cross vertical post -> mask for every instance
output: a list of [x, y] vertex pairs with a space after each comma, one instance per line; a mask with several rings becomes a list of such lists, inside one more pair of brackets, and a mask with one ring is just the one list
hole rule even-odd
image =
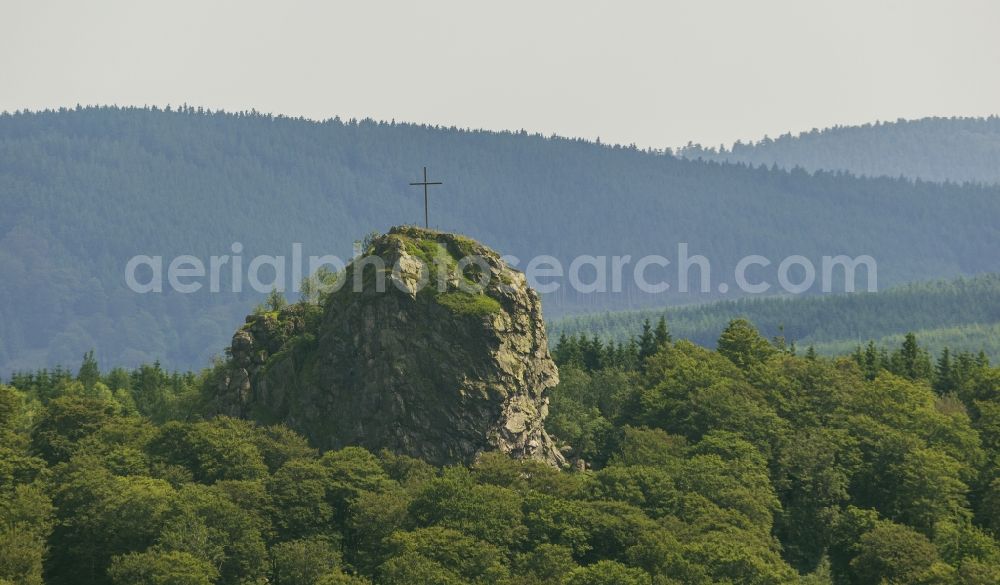
[[426, 165], [423, 169], [423, 181], [408, 183], [412, 186], [423, 186], [424, 192], [425, 222], [425, 228], [429, 229], [429, 215], [428, 208], [429, 204], [428, 199], [428, 186], [433, 185], [442, 185], [442, 182], [429, 182], [427, 176], [427, 168]]

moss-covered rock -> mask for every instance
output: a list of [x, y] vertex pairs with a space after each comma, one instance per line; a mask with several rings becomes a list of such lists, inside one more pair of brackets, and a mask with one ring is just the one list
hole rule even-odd
[[437, 464], [473, 461], [482, 451], [500, 450], [516, 456], [538, 458], [560, 466], [565, 463], [543, 426], [548, 400], [545, 392], [558, 382], [558, 373], [549, 353], [539, 299], [522, 274], [506, 266], [496, 252], [466, 237], [412, 227], [397, 227], [374, 241], [367, 254], [351, 263], [338, 281], [343, 287], [324, 296], [324, 306], [294, 305], [277, 312], [252, 315], [233, 338], [230, 363], [220, 389], [218, 410], [227, 414], [283, 422], [306, 435], [321, 449], [357, 444], [372, 449], [387, 448]]

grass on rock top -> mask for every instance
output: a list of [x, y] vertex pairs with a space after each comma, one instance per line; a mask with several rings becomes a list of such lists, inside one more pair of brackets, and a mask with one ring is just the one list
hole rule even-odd
[[[447, 271], [447, 276], [457, 275], [459, 261], [464, 257], [474, 256], [480, 252], [480, 246], [473, 240], [463, 236], [456, 236], [446, 241], [439, 240], [437, 234], [417, 228], [405, 228], [389, 233], [387, 237], [398, 242], [406, 253], [422, 262], [429, 271], [428, 282], [432, 284], [421, 291], [457, 315], [487, 316], [501, 311], [501, 304], [482, 290], [482, 286], [463, 271], [460, 277], [465, 284], [477, 292], [470, 292], [463, 290], [437, 291], [433, 284], [439, 282], [438, 271], [443, 270]], [[364, 286], [373, 285], [373, 271], [366, 270], [362, 280]], [[473, 263], [466, 267], [466, 271], [472, 272], [478, 279], [477, 266]], [[353, 266], [347, 270], [352, 271]]]
[[452, 291], [437, 295], [436, 299], [438, 303], [446, 307], [455, 314], [464, 315], [484, 316], [494, 314], [501, 310], [500, 303], [495, 299], [485, 294], [473, 294], [462, 291]]
[[[470, 258], [478, 255], [479, 251], [477, 244], [469, 238], [462, 236], [456, 236], [447, 242], [440, 241], [433, 237], [416, 237], [412, 235], [390, 234], [389, 238], [395, 238], [401, 241], [406, 252], [422, 261], [429, 270], [430, 281], [436, 282], [438, 278], [438, 271], [444, 269], [449, 275], [457, 275], [459, 262], [464, 258]], [[478, 282], [479, 276], [479, 267], [474, 262], [465, 266], [460, 276], [469, 286], [481, 288]], [[468, 272], [472, 272], [475, 278], [470, 278]], [[504, 281], [510, 281], [509, 276]]]

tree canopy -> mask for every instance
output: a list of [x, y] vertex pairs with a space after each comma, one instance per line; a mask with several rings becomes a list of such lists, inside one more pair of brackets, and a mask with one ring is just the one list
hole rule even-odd
[[946, 369], [912, 338], [896, 348], [836, 357], [800, 356], [779, 341], [767, 341], [745, 320], [729, 324], [716, 352], [673, 337], [665, 325], [648, 327], [655, 349], [640, 359], [638, 342], [610, 347], [588, 338], [566, 337], [556, 349], [562, 380], [552, 393], [548, 427], [575, 465], [565, 470], [485, 452], [474, 465], [438, 468], [412, 458], [354, 447], [320, 453], [287, 428], [210, 415], [211, 372], [172, 376], [148, 369], [101, 371], [90, 355], [79, 370], [18, 375], [0, 389], [0, 583], [105, 584], [501, 584], [777, 584], [848, 585], [878, 583], [993, 584], [1000, 576], [1000, 371], [978, 356], [952, 352]]

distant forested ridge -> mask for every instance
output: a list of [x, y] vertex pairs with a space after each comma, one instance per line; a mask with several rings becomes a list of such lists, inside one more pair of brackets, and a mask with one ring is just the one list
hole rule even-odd
[[638, 334], [644, 321], [654, 322], [664, 315], [674, 335], [711, 347], [729, 322], [736, 318], [749, 318], [769, 337], [783, 337], [804, 351], [808, 345], [814, 345], [817, 351], [827, 354], [847, 354], [860, 344], [872, 339], [881, 346], [899, 344], [907, 331], [916, 331], [921, 342], [937, 353], [946, 347], [956, 350], [975, 352], [984, 351], [994, 360], [1000, 359], [1000, 274], [988, 274], [973, 278], [910, 284], [875, 293], [802, 297], [754, 298], [720, 302], [690, 307], [598, 313], [555, 320], [550, 327], [550, 339], [555, 340], [562, 334], [596, 336], [605, 341], [624, 342]]
[[799, 167], [808, 170], [846, 171], [856, 175], [918, 178], [933, 181], [1000, 183], [1000, 116], [991, 116], [984, 118], [949, 118], [937, 117], [810, 130], [797, 135], [787, 134], [750, 143], [737, 142], [730, 147], [707, 147], [692, 143], [676, 152], [684, 158], [772, 166], [788, 169]]
[[[444, 185], [431, 194], [431, 227], [464, 233], [523, 261], [544, 253], [567, 261], [578, 255], [662, 255], [674, 259], [679, 241], [712, 260], [714, 284], [729, 277], [736, 262], [746, 254], [763, 254], [777, 262], [789, 255], [872, 255], [878, 260], [880, 285], [1000, 270], [1000, 187], [943, 185], [899, 179], [859, 179], [840, 173], [785, 172], [679, 159], [662, 153], [516, 132], [487, 132], [370, 121], [309, 121], [253, 113], [215, 113], [187, 107], [177, 110], [102, 107], [0, 115], [0, 331], [0, 372], [76, 362], [92, 347], [104, 364], [134, 365], [159, 360], [167, 368], [203, 367], [226, 346], [233, 330], [263, 294], [136, 294], [125, 288], [124, 266], [136, 254], [172, 257], [230, 254], [231, 244], [241, 242], [245, 260], [259, 254], [290, 255], [292, 243], [301, 242], [305, 254], [350, 256], [352, 243], [371, 231], [423, 220], [422, 195], [408, 185], [426, 164]], [[566, 286], [542, 299], [549, 318], [572, 311], [629, 308], [693, 300], [691, 296], [642, 295], [627, 284], [620, 294], [573, 294]]]

